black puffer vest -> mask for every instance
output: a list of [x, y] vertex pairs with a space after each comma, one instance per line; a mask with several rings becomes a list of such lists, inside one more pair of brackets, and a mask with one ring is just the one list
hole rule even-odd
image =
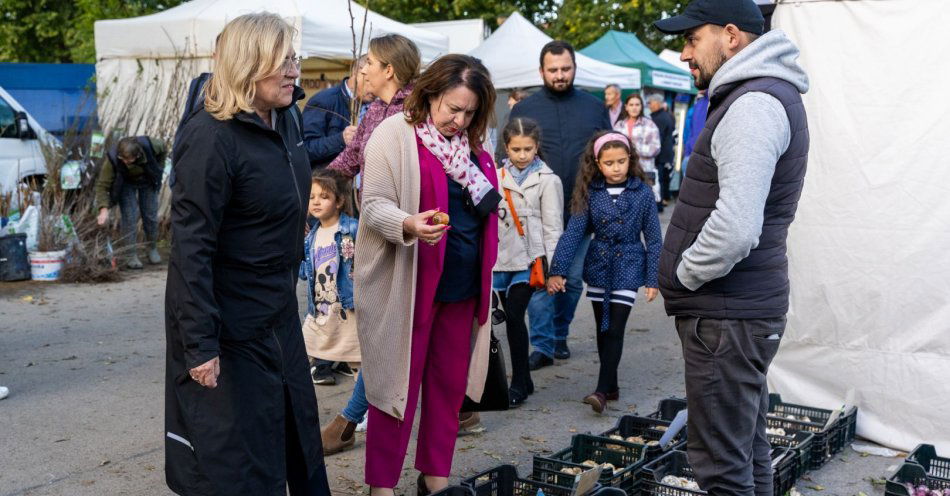
[[[696, 142], [665, 239], [659, 267], [659, 283], [668, 315], [685, 315], [721, 319], [771, 318], [784, 316], [788, 311], [789, 284], [786, 251], [787, 233], [796, 211], [806, 169], [809, 139], [806, 115], [798, 89], [788, 81], [764, 76], [723, 86], [711, 97], [708, 119]], [[777, 98], [785, 108], [790, 123], [791, 137], [788, 148], [778, 160], [764, 211], [764, 222], [758, 245], [725, 276], [706, 283], [695, 291], [690, 291], [679, 282], [675, 272], [684, 251], [693, 244], [714, 208], [719, 195], [717, 166], [711, 155], [711, 144], [713, 133], [733, 102], [747, 92], [762, 92]]]

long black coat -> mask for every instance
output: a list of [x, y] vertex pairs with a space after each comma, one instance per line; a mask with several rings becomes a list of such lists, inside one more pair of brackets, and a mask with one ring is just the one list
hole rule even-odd
[[[277, 110], [276, 131], [266, 126], [256, 114], [240, 113], [228, 121], [218, 121], [202, 109], [188, 120], [175, 150], [171, 213], [173, 237], [166, 291], [167, 368], [166, 373], [166, 482], [173, 491], [185, 495], [286, 495], [288, 464], [304, 463], [308, 475], [325, 479], [319, 424], [316, 400], [303, 343], [295, 291], [298, 264], [302, 258], [303, 232], [310, 187], [310, 165], [298, 125], [300, 115], [294, 107]], [[188, 370], [220, 355], [220, 372], [217, 389], [207, 389], [190, 379]], [[296, 431], [303, 455], [287, 460], [288, 433]]]

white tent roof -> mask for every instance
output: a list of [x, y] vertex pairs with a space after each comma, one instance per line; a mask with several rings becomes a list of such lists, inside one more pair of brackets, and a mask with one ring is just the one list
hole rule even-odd
[[662, 60], [686, 71], [689, 72], [689, 64], [680, 60], [681, 52], [676, 51], [668, 49], [663, 49], [658, 56]]
[[[538, 67], [538, 58], [542, 47], [552, 39], [515, 11], [491, 36], [468, 54], [482, 60], [491, 73], [495, 88], [513, 88], [539, 86], [543, 84]], [[640, 73], [638, 69], [621, 67], [599, 61], [578, 53], [576, 57], [577, 67], [575, 82], [577, 86], [602, 88], [609, 84], [617, 84], [624, 88], [636, 89], [640, 87]]]
[[479, 46], [490, 33], [483, 19], [466, 19], [462, 20], [458, 20], [434, 22], [414, 23], [409, 25], [448, 36], [450, 53], [467, 53]]
[[[300, 56], [330, 59], [352, 59], [352, 37], [347, 0], [194, 0], [159, 13], [130, 19], [96, 21], [95, 27], [96, 60], [115, 58], [162, 58], [186, 55], [193, 57], [210, 57], [214, 40], [227, 22], [243, 14], [267, 11], [279, 14], [298, 29], [296, 48]], [[367, 43], [369, 38], [391, 33], [401, 34], [414, 41], [420, 49], [424, 61], [430, 61], [448, 52], [448, 40], [446, 36], [398, 22], [370, 11], [367, 20]], [[353, 14], [358, 44], [365, 10], [353, 2]]]

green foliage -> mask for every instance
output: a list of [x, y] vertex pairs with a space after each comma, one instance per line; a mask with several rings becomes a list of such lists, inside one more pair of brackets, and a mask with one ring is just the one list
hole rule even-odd
[[[518, 11], [527, 18], [539, 24], [553, 19], [559, 0], [368, 0], [370, 10], [402, 22], [409, 23], [481, 18], [493, 29], [497, 28], [499, 18], [505, 18], [513, 12]], [[367, 0], [359, 0], [360, 4], [365, 5]]]
[[128, 18], [157, 12], [180, 4], [184, 0], [135, 0], [131, 1], [111, 0], [0, 0], [0, 61], [15, 62], [92, 63], [95, 59], [94, 24], [95, 20]]
[[657, 53], [665, 48], [681, 50], [683, 43], [681, 37], [667, 36], [652, 27], [653, 22], [661, 18], [679, 14], [688, 2], [684, 0], [629, 0], [622, 2], [610, 0], [564, 0], [558, 12], [557, 18], [549, 25], [547, 32], [552, 37], [568, 40], [579, 49], [587, 46], [599, 38], [610, 29], [634, 33], [645, 44]]

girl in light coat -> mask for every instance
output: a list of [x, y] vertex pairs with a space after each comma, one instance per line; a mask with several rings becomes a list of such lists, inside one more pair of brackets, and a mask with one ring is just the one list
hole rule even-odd
[[[511, 120], [502, 132], [503, 143], [506, 148], [508, 158], [504, 159], [499, 172], [500, 184], [505, 200], [498, 205], [499, 251], [493, 277], [493, 289], [498, 293], [506, 315], [507, 334], [512, 365], [512, 379], [509, 395], [511, 407], [519, 407], [534, 390], [528, 363], [528, 332], [525, 322], [525, 312], [535, 289], [529, 285], [531, 264], [539, 257], [544, 257], [545, 261], [552, 258], [563, 229], [563, 190], [560, 178], [539, 158], [540, 128], [536, 122], [525, 118], [516, 118]], [[521, 223], [520, 233], [516, 221]]]

